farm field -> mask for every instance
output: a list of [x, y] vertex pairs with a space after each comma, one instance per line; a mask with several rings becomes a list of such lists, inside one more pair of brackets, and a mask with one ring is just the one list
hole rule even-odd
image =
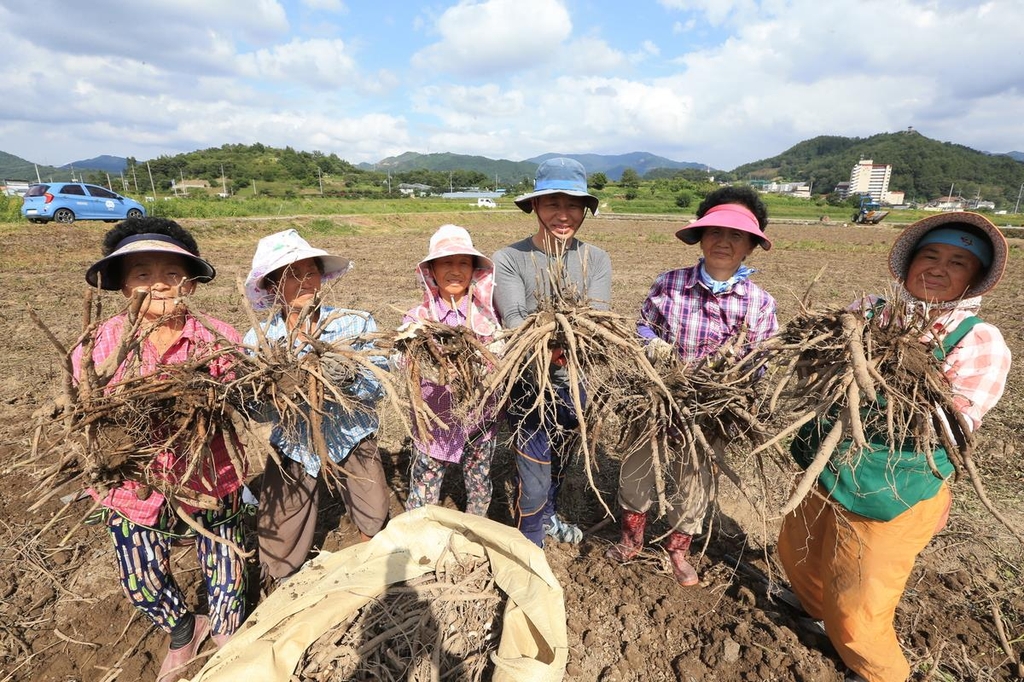
[[[37, 225], [0, 222], [0, 330], [4, 343], [0, 366], [0, 681], [128, 681], [154, 679], [167, 644], [166, 636], [135, 615], [118, 587], [108, 537], [96, 527], [78, 525], [91, 504], [79, 501], [54, 521], [62, 502], [53, 498], [29, 512], [39, 495], [30, 472], [10, 465], [30, 449], [33, 412], [60, 389], [61, 371], [56, 352], [25, 312], [31, 306], [64, 343], [71, 343], [81, 330], [84, 270], [97, 259], [105, 224]], [[773, 547], [779, 519], [758, 518], [724, 477], [720, 498], [696, 564], [702, 580], [698, 588], [677, 587], [663, 553], [653, 546], [626, 567], [608, 564], [602, 553], [618, 536], [578, 469], [571, 472], [562, 496], [562, 514], [589, 531], [580, 546], [554, 545], [544, 551], [565, 592], [570, 651], [566, 680], [619, 682], [721, 680], [830, 682], [843, 680], [844, 666], [828, 645], [801, 632], [792, 609], [769, 598], [766, 584], [736, 566], [736, 560], [779, 578]], [[967, 480], [955, 484], [952, 522], [922, 554], [898, 611], [897, 628], [918, 680], [1017, 680], [1017, 665], [1004, 653], [994, 612], [1019, 659], [1024, 645], [1024, 553], [1017, 541], [984, 510]], [[235, 281], [246, 274], [258, 238], [294, 226], [315, 245], [352, 259], [356, 266], [329, 289], [329, 302], [373, 312], [381, 328], [397, 326], [403, 312], [420, 300], [413, 269], [426, 252], [428, 237], [447, 221], [467, 227], [481, 251], [488, 254], [535, 231], [534, 218], [520, 213], [470, 211], [449, 213], [183, 220], [219, 273], [214, 283], [198, 288], [195, 306], [244, 330], [249, 326]], [[811, 295], [815, 306], [837, 306], [887, 287], [887, 251], [901, 226], [847, 227], [775, 222], [768, 229], [774, 250], [753, 252], [754, 279], [777, 298], [782, 325], [797, 314], [806, 289], [821, 269], [825, 268]], [[982, 318], [1000, 327], [1016, 358], [1005, 396], [982, 425], [976, 459], [993, 502], [1021, 528], [1024, 517], [1024, 240], [1010, 235], [1010, 260], [1002, 284], [986, 298]], [[674, 238], [681, 219], [609, 215], [587, 219], [578, 236], [609, 251], [613, 265], [613, 309], [633, 317], [656, 274], [695, 262], [699, 252]], [[399, 513], [405, 498], [408, 444], [398, 424], [385, 423], [380, 438], [393, 489], [392, 512]], [[321, 547], [332, 550], [352, 544], [355, 535], [336, 501], [326, 505]], [[505, 489], [512, 467], [508, 451], [501, 448], [495, 462], [496, 492], [491, 518], [509, 519]], [[608, 503], [614, 503], [615, 458], [605, 456], [599, 484]], [[791, 479], [777, 474], [770, 482], [781, 499]], [[191, 571], [190, 548], [182, 547], [177, 570]], [[448, 485], [446, 504], [455, 506], [460, 486]], [[109, 315], [120, 307], [119, 295], [110, 294], [106, 306]]]

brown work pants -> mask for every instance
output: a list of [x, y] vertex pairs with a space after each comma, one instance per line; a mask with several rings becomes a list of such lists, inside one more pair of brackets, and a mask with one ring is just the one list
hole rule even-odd
[[[265, 470], [257, 517], [257, 530], [262, 576], [278, 579], [291, 575], [306, 561], [313, 543], [319, 502], [319, 490], [316, 479], [308, 475], [301, 463], [282, 457], [282, 467], [270, 459]], [[371, 437], [360, 442], [343, 462], [345, 474], [342, 478], [341, 495], [350, 517], [360, 532], [371, 537], [380, 531], [387, 519], [390, 497], [376, 439]]]
[[[715, 497], [715, 473], [711, 460], [695, 461], [678, 453], [661, 452], [662, 472], [667, 506], [665, 510], [666, 520], [673, 530], [689, 535], [700, 534], [709, 507]], [[657, 510], [656, 473], [653, 460], [654, 453], [649, 440], [638, 443], [635, 450], [624, 458], [620, 466], [618, 502], [622, 508], [632, 512], [645, 513], [653, 507]], [[720, 447], [716, 442], [713, 447]]]

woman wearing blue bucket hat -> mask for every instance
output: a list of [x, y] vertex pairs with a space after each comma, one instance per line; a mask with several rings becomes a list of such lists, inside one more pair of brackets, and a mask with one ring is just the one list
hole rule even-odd
[[[611, 297], [611, 261], [606, 251], [575, 238], [588, 211], [595, 215], [600, 201], [588, 191], [586, 174], [582, 164], [572, 159], [559, 157], [544, 161], [537, 168], [534, 191], [516, 198], [515, 202], [524, 212], [536, 214], [537, 228], [533, 235], [499, 250], [493, 257], [495, 276], [494, 304], [503, 325], [507, 329], [516, 327], [537, 310], [539, 302], [552, 297], [565, 287], [574, 288], [593, 308], [608, 309]], [[573, 408], [569, 392], [569, 381], [560, 349], [552, 349], [550, 380], [556, 395], [555, 406], [547, 408], [548, 415], [532, 407], [539, 389], [536, 380], [522, 379], [513, 387], [507, 415], [515, 438], [517, 471], [514, 513], [516, 526], [537, 546], [543, 546], [545, 535], [563, 542], [578, 543], [583, 535], [576, 525], [564, 522], [556, 512], [556, 501], [563, 477], [563, 463], [579, 445], [578, 433], [579, 417]], [[552, 272], [561, 274], [552, 283]]]

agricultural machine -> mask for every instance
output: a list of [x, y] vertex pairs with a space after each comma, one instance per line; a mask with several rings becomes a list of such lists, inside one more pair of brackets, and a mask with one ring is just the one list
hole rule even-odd
[[886, 210], [881, 210], [881, 205], [873, 201], [870, 195], [865, 194], [860, 196], [860, 202], [858, 211], [852, 216], [852, 222], [856, 224], [862, 224], [875, 225], [881, 222], [890, 212]]

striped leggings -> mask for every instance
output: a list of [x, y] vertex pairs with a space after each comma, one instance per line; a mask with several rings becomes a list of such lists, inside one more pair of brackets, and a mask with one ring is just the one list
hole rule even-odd
[[[134, 524], [111, 509], [107, 522], [107, 529], [114, 543], [121, 583], [126, 595], [133, 605], [148, 616], [158, 626], [168, 633], [189, 610], [184, 595], [170, 572], [171, 545], [175, 537], [168, 532], [174, 525], [174, 517], [166, 508], [155, 528]], [[233, 634], [241, 624], [245, 614], [245, 592], [246, 562], [223, 544], [196, 534], [195, 543], [197, 557], [206, 590], [213, 634]], [[218, 510], [200, 510], [191, 515], [197, 522], [218, 537], [228, 539], [241, 547], [243, 540], [240, 494], [234, 493], [222, 500], [224, 507]]]

